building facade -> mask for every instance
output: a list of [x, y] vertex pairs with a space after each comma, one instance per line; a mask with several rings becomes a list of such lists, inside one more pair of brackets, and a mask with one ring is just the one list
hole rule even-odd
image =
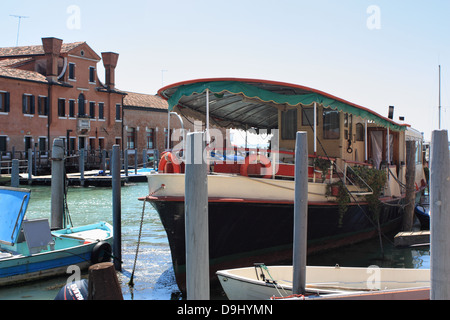
[[[119, 54], [108, 52], [102, 53], [102, 59], [84, 42], [63, 44], [62, 40], [54, 38], [42, 38], [42, 45], [6, 48], [0, 48], [0, 151], [5, 152], [13, 150], [26, 152], [30, 148], [45, 152], [50, 149], [53, 139], [59, 137], [65, 139], [69, 151], [83, 149], [111, 148], [114, 143], [121, 144], [122, 134], [122, 106], [124, 94], [114, 88], [114, 71]], [[100, 82], [97, 75], [97, 64], [102, 60], [105, 67], [105, 84]]]

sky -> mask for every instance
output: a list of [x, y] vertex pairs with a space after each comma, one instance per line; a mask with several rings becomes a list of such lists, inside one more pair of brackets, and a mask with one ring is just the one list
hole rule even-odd
[[[162, 86], [181, 81], [200, 78], [219, 77], [253, 78], [286, 82], [314, 88], [371, 109], [387, 117], [389, 105], [394, 105], [394, 121], [405, 116], [405, 123], [424, 133], [425, 139], [430, 140], [432, 130], [439, 129], [439, 65], [441, 65], [441, 129], [450, 129], [450, 0], [390, 0], [317, 0], [313, 1], [293, 0], [229, 0], [225, 1], [207, 0], [129, 0], [125, 1], [79, 0], [0, 0], [0, 47], [42, 44], [41, 37], [57, 37], [66, 42], [86, 41], [97, 54], [107, 51], [120, 53], [116, 73], [116, 85], [118, 89], [155, 95]], [[104, 70], [99, 62], [98, 71], [100, 79], [104, 79]], [[18, 29], [19, 18], [12, 15], [22, 16]]]

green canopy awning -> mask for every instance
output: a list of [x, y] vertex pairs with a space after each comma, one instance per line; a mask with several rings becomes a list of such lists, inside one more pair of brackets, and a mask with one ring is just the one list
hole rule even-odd
[[396, 131], [404, 131], [408, 125], [399, 124], [368, 109], [311, 88], [283, 83], [261, 80], [239, 79], [207, 79], [203, 80], [194, 80], [165, 87], [159, 91], [159, 95], [168, 100], [170, 112], [176, 107], [187, 112], [187, 115], [206, 114], [206, 98], [204, 93], [208, 88], [210, 92], [209, 100], [210, 104], [210, 117], [219, 125], [241, 127], [274, 128], [278, 127], [278, 109], [284, 110], [297, 107], [317, 105], [355, 115]]

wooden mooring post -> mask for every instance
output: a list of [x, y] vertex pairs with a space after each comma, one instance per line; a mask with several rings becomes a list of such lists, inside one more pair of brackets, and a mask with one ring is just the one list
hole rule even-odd
[[89, 267], [88, 295], [88, 300], [123, 300], [123, 297], [120, 284], [118, 280], [116, 272], [113, 263], [107, 262], [95, 264]]
[[449, 154], [448, 133], [446, 130], [436, 130], [432, 132], [430, 167], [430, 235], [431, 261], [430, 265], [431, 279], [431, 289], [430, 298], [433, 300], [450, 300], [450, 256], [447, 251], [450, 246], [450, 162]]
[[185, 182], [185, 229], [186, 251], [186, 291], [188, 300], [210, 300], [209, 266], [209, 246], [208, 223], [208, 197], [207, 174], [207, 165], [203, 156], [203, 152], [205, 148], [204, 132], [194, 132], [188, 134], [187, 139]]
[[295, 159], [295, 185], [294, 208], [294, 225], [293, 256], [293, 294], [305, 294], [306, 282], [307, 239], [307, 225], [308, 203], [308, 153], [307, 132], [297, 132], [296, 138]]
[[414, 217], [415, 197], [415, 159], [416, 151], [415, 140], [406, 141], [406, 186], [405, 201], [407, 205], [405, 206], [403, 220], [403, 231], [411, 231], [413, 226]]
[[64, 162], [65, 148], [63, 139], [54, 139], [53, 144], [52, 150], [51, 181], [51, 229], [55, 230], [64, 228]]
[[111, 162], [112, 180], [112, 189], [113, 223], [113, 248], [114, 266], [117, 271], [121, 271], [122, 269], [121, 263], [122, 259], [121, 246], [121, 173], [120, 150], [120, 145], [113, 145]]

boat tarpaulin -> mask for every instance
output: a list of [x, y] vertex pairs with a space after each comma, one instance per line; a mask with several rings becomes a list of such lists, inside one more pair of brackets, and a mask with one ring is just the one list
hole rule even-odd
[[168, 100], [170, 112], [176, 106], [184, 108], [189, 108], [196, 112], [205, 114], [205, 99], [202, 94], [208, 89], [210, 93], [210, 115], [222, 121], [228, 121], [235, 124], [244, 122], [244, 112], [251, 115], [247, 120], [249, 126], [272, 128], [278, 127], [277, 113], [279, 109], [284, 110], [297, 107], [317, 105], [355, 115], [396, 131], [404, 131], [408, 125], [397, 123], [388, 118], [382, 116], [373, 111], [320, 91], [302, 86], [263, 80], [241, 79], [232, 80], [222, 79], [208, 79], [204, 81], [200, 79], [165, 87], [159, 90], [159, 95]]
[[11, 245], [13, 245], [17, 240], [29, 201], [31, 191], [27, 189], [18, 188], [0, 187], [0, 243]]

